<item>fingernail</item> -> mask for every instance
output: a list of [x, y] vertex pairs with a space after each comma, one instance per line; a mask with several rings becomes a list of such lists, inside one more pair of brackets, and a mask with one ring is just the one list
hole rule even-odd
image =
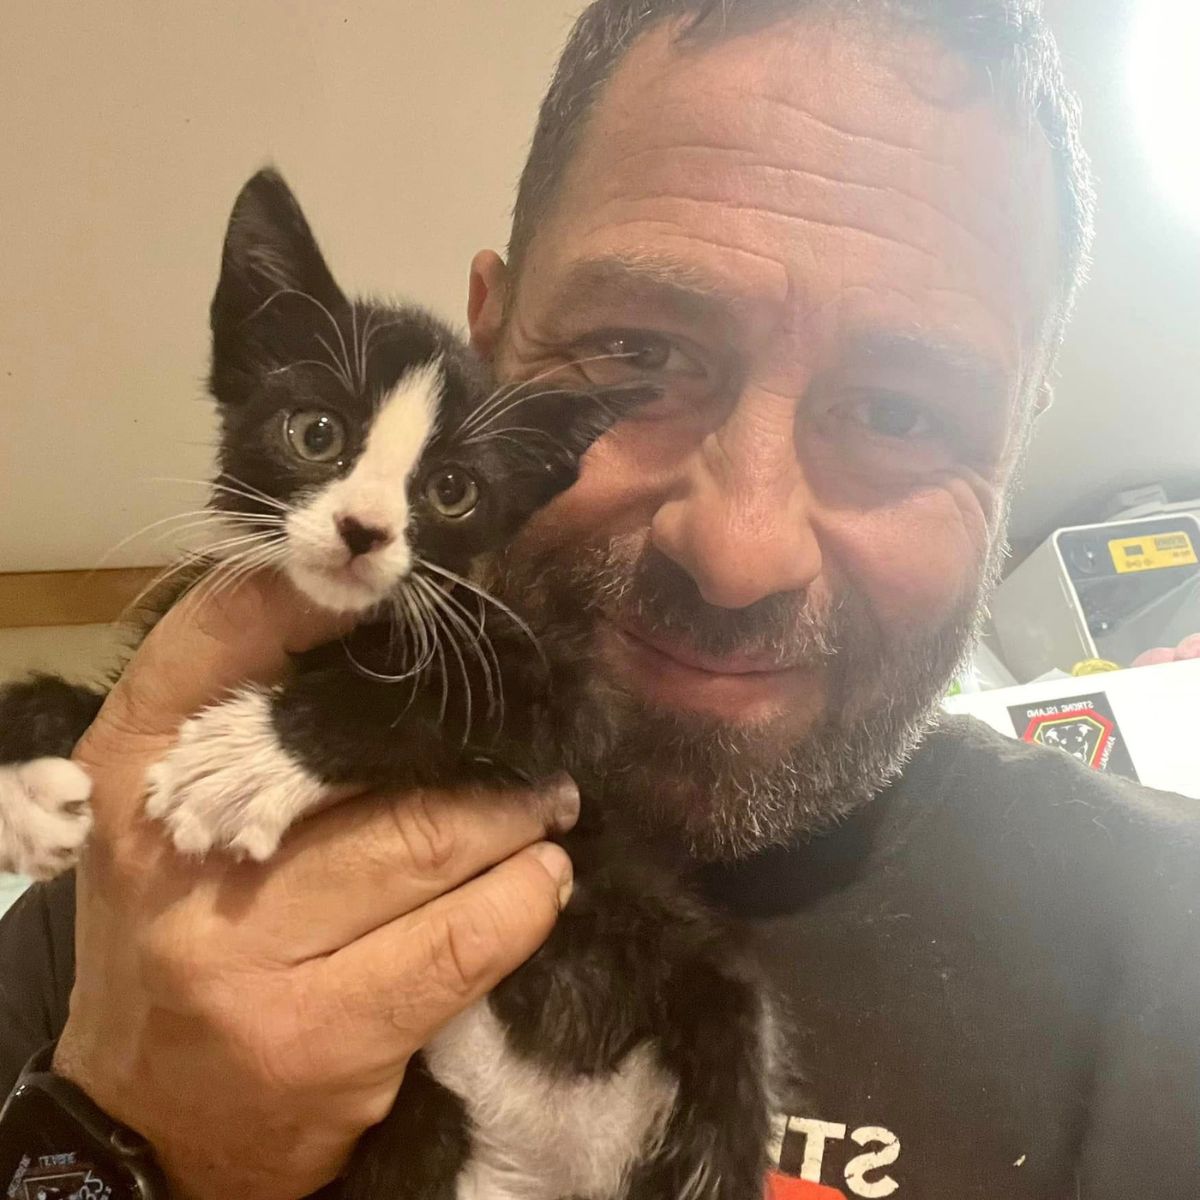
[[565, 833], [574, 827], [580, 815], [580, 795], [577, 785], [569, 776], [562, 774], [554, 778], [549, 785], [549, 794], [551, 806], [550, 825], [552, 832]]
[[530, 847], [532, 852], [547, 872], [559, 883], [558, 894], [558, 904], [560, 911], [565, 907], [573, 891], [573, 868], [569, 857], [560, 846], [549, 842], [542, 842]]

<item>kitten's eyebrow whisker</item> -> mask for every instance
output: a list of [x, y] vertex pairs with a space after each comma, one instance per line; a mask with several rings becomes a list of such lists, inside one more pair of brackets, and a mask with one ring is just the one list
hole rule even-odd
[[335, 372], [339, 377], [347, 392], [352, 396], [357, 393], [349, 373], [348, 365], [339, 367], [336, 353], [332, 347], [321, 334], [316, 334], [316, 339], [329, 353], [332, 364], [337, 368]]
[[358, 364], [360, 384], [360, 391], [365, 392], [368, 360], [367, 354], [376, 312], [375, 308], [369, 308], [365, 317], [358, 346]]
[[[371, 324], [369, 333], [364, 335], [363, 358], [364, 370], [369, 363], [371, 350], [371, 341], [375, 337], [388, 329], [408, 324], [408, 318], [400, 318], [396, 320]], [[373, 320], [375, 314], [373, 309], [370, 316]]]
[[[277, 299], [285, 295], [294, 295], [310, 302], [325, 315], [337, 336], [342, 352], [342, 361], [346, 367], [347, 388], [353, 393], [353, 389], [349, 384], [349, 358], [344, 337], [340, 326], [330, 311], [320, 300], [303, 290], [289, 287], [279, 289], [266, 298], [262, 303], [243, 319], [243, 324], [248, 323], [260, 314]], [[318, 334], [319, 339], [326, 347], [335, 363], [338, 358], [332, 349]]]
[[[346, 381], [342, 372], [329, 362], [321, 359], [305, 359], [293, 362], [271, 370], [267, 373], [272, 376], [291, 370], [297, 367], [308, 365], [319, 367], [329, 372], [341, 385], [346, 386]], [[353, 389], [348, 387], [349, 391], [353, 394]]]
[[359, 367], [358, 381], [358, 392], [362, 392], [364, 384], [361, 368], [361, 360], [359, 346], [359, 337], [357, 323], [357, 307], [352, 301], [350, 307], [351, 329], [351, 346], [354, 363]]

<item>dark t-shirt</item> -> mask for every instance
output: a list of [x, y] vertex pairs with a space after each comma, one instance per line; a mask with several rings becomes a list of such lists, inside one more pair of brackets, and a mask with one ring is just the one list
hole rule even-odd
[[[900, 1200], [1192, 1200], [1200, 1192], [1200, 803], [1091, 772], [1067, 755], [1006, 740], [974, 721], [954, 717], [928, 738], [900, 780], [835, 831], [804, 846], [711, 874], [712, 894], [749, 920], [789, 1010], [794, 1049], [805, 1078], [777, 1124], [779, 1169], [769, 1188], [774, 1200], [824, 1200], [893, 1196]], [[0, 1092], [7, 1090], [24, 1060], [63, 1027], [72, 975], [73, 884], [69, 879], [29, 891], [0, 924]]]

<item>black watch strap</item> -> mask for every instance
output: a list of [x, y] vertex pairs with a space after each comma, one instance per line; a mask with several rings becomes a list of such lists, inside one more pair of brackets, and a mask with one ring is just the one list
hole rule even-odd
[[0, 1113], [0, 1197], [58, 1200], [168, 1200], [168, 1187], [146, 1138], [107, 1115], [82, 1089], [52, 1071], [55, 1044], [50, 1044], [32, 1056]]

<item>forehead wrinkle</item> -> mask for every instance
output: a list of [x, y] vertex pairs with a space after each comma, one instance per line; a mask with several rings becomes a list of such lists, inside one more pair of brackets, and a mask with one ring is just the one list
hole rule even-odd
[[[979, 242], [986, 252], [999, 255], [1000, 251], [990, 245], [990, 239], [1007, 232], [1000, 209], [990, 215], [992, 219], [980, 223], [987, 228], [975, 229], [946, 207], [939, 206], [934, 200], [893, 180], [884, 183], [874, 180], [805, 167], [799, 163], [772, 159], [749, 147], [709, 146], [696, 143], [667, 142], [632, 150], [618, 162], [618, 166], [648, 156], [658, 163], [665, 153], [706, 154], [737, 157], [741, 170], [758, 171], [769, 177], [777, 176], [781, 179], [804, 179], [820, 184], [828, 184], [886, 197], [898, 197], [945, 221], [963, 234]], [[952, 162], [928, 156], [924, 158], [928, 165], [944, 168], [961, 176], [962, 172]], [[647, 191], [640, 193], [648, 199], [676, 197], [675, 190]], [[689, 197], [705, 202], [724, 203], [719, 196]], [[873, 145], [889, 149], [892, 144], [875, 139]], [[775, 209], [779, 216], [796, 215]], [[756, 206], [753, 211], [768, 211]]]
[[[577, 259], [566, 270], [554, 293], [553, 303], [566, 304], [576, 300], [579, 294], [594, 295], [598, 293], [618, 301], [657, 301], [688, 317], [743, 320], [764, 303], [764, 298], [748, 295], [744, 284], [738, 285], [697, 263], [685, 261], [662, 251], [648, 252], [634, 249], [629, 251], [598, 254]], [[786, 297], [787, 289], [780, 264], [770, 261], [779, 273], [783, 288], [774, 287], [765, 302], [779, 304]]]

